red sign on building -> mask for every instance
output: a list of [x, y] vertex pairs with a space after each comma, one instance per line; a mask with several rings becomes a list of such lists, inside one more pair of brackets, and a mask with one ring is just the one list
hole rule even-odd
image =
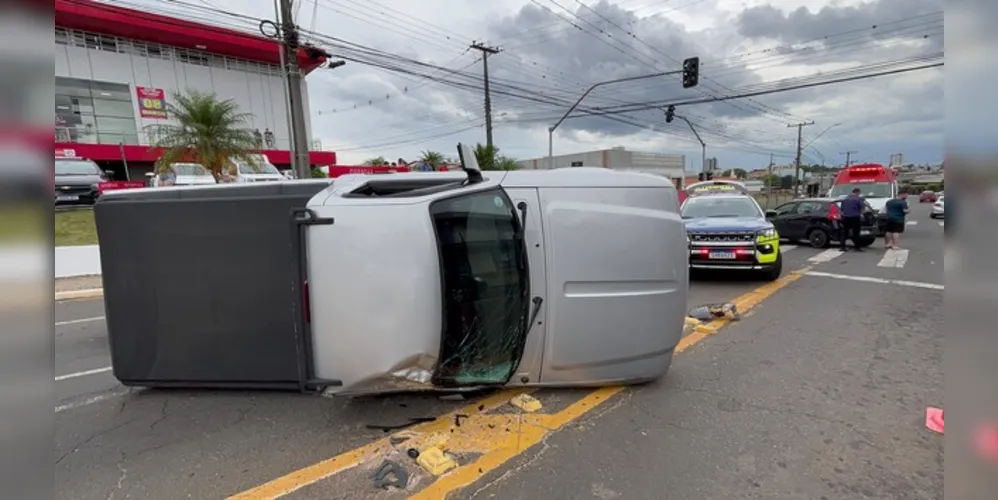
[[165, 99], [165, 90], [157, 88], [152, 88], [137, 86], [136, 90], [138, 98], [140, 116], [144, 118], [167, 119], [167, 115]]

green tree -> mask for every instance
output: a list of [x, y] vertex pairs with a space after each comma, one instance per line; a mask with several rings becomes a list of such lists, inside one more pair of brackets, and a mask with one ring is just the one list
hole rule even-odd
[[390, 164], [382, 155], [377, 157], [368, 159], [363, 162], [364, 165], [373, 166], [382, 166]]
[[474, 152], [475, 156], [480, 168], [484, 171], [507, 170], [515, 170], [520, 168], [515, 159], [501, 155], [498, 147], [479, 144], [475, 145]]
[[192, 161], [200, 164], [210, 171], [217, 181], [221, 181], [224, 171], [233, 159], [256, 167], [257, 161], [251, 156], [258, 146], [252, 130], [247, 128], [252, 114], [240, 112], [237, 104], [232, 100], [219, 100], [215, 94], [189, 90], [184, 93], [177, 93], [167, 105], [167, 111], [177, 123], [151, 125], [145, 128], [154, 139], [152, 146], [164, 150], [156, 164], [157, 172], [167, 168], [172, 163], [182, 161]]
[[746, 179], [749, 173], [745, 170], [740, 168], [736, 168], [732, 170], [734, 175], [737, 179]]
[[420, 158], [420, 160], [429, 164], [436, 170], [445, 162], [445, 158], [442, 153], [434, 151], [422, 151]]
[[311, 177], [314, 178], [326, 178], [329, 176], [328, 175], [318, 168], [312, 168], [311, 171]]

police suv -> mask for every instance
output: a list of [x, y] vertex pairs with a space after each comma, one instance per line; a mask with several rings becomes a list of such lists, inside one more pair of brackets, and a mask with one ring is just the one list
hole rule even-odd
[[686, 197], [681, 206], [681, 214], [685, 224], [689, 247], [689, 260], [691, 271], [710, 269], [735, 272], [754, 272], [771, 281], [779, 278], [782, 271], [782, 259], [779, 246], [779, 235], [771, 222], [766, 220], [764, 211], [750, 195], [743, 184], [731, 181], [714, 180], [692, 184], [686, 188]]

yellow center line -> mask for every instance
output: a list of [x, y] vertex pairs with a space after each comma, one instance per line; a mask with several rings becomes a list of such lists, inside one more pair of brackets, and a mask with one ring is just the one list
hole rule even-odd
[[[542, 441], [552, 433], [589, 412], [622, 391], [624, 387], [604, 387], [592, 391], [563, 410], [552, 414], [488, 413], [501, 407], [518, 394], [533, 390], [521, 388], [506, 390], [488, 396], [438, 418], [298, 470], [259, 486], [232, 496], [228, 500], [276, 499], [392, 451], [391, 437], [408, 437], [405, 446], [418, 448], [436, 443], [453, 452], [470, 452], [480, 454], [473, 462], [453, 469], [408, 498], [418, 500], [444, 500], [447, 495], [471, 484]], [[744, 314], [782, 288], [799, 279], [808, 271], [809, 267], [791, 273], [771, 283], [766, 284], [733, 300], [740, 313]], [[698, 325], [676, 345], [675, 353], [683, 352], [713, 334], [733, 320], [726, 318], [720, 318]], [[460, 426], [454, 426], [455, 416], [464, 415]]]

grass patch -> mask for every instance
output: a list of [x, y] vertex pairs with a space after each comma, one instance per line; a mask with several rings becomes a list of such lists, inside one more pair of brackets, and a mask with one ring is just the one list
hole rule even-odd
[[56, 211], [54, 217], [54, 238], [56, 246], [85, 245], [97, 244], [98, 241], [94, 219], [93, 209], [76, 209], [74, 210], [64, 210]]

